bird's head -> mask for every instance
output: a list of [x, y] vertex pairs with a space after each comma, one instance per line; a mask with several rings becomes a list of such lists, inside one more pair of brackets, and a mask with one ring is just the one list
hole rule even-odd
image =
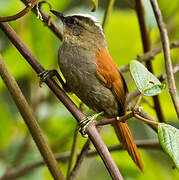
[[83, 14], [79, 14], [69, 15], [67, 16], [63, 14], [53, 10], [50, 11], [55, 15], [62, 21], [63, 25], [63, 41], [67, 42], [76, 43], [84, 45], [85, 42], [88, 47], [91, 43], [92, 47], [95, 44], [105, 44], [105, 39], [104, 34], [102, 30], [102, 28], [99, 23], [98, 23], [96, 18], [90, 15]]

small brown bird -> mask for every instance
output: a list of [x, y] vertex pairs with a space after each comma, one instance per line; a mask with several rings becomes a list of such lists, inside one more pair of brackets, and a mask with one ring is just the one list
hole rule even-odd
[[[60, 78], [60, 81], [66, 90], [71, 91], [77, 95], [88, 107], [92, 109], [96, 112], [103, 112], [105, 117], [110, 118], [120, 116], [125, 114], [125, 102], [127, 87], [123, 78], [114, 62], [111, 57], [108, 51], [104, 34], [101, 27], [97, 22], [97, 21], [94, 17], [87, 15], [74, 15], [66, 16], [53, 10], [51, 12], [57, 16], [61, 20], [63, 24], [63, 39], [62, 44], [59, 50], [59, 66], [61, 71], [63, 75], [66, 80], [66, 85]], [[141, 159], [135, 143], [133, 139], [130, 131], [128, 125], [124, 122], [118, 122], [116, 121], [113, 125], [118, 138], [127, 150], [130, 155], [139, 168], [143, 171], [143, 167]]]

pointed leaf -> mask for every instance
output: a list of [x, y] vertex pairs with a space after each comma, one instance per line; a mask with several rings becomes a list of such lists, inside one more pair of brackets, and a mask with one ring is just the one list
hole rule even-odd
[[160, 82], [153, 74], [148, 71], [146, 67], [139, 62], [135, 60], [133, 60], [130, 64], [130, 71], [132, 76], [134, 80], [136, 85], [140, 92], [143, 92], [145, 96], [153, 96], [158, 94], [163, 90], [164, 86], [164, 85], [160, 83]]
[[161, 122], [158, 126], [158, 137], [161, 145], [165, 152], [169, 154], [169, 155], [173, 160], [177, 168], [179, 169], [179, 129], [177, 129], [174, 127], [170, 125], [162, 123]]

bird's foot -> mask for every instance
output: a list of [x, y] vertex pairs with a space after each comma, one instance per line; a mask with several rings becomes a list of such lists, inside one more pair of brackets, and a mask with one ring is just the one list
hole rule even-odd
[[42, 83], [46, 81], [47, 78], [51, 78], [55, 75], [54, 70], [45, 70], [37, 75], [39, 76], [37, 77], [40, 77], [39, 85], [41, 88]]
[[88, 137], [85, 131], [86, 131], [86, 129], [90, 123], [91, 123], [99, 116], [103, 114], [103, 112], [102, 112], [95, 114], [87, 117], [79, 122], [78, 127], [78, 129], [76, 130], [80, 131], [83, 137]]

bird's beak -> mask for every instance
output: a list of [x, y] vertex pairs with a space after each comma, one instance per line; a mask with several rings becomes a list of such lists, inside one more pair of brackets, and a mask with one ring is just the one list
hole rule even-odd
[[50, 10], [53, 14], [57, 16], [63, 23], [65, 19], [65, 18], [64, 14], [58, 12], [53, 10]]

